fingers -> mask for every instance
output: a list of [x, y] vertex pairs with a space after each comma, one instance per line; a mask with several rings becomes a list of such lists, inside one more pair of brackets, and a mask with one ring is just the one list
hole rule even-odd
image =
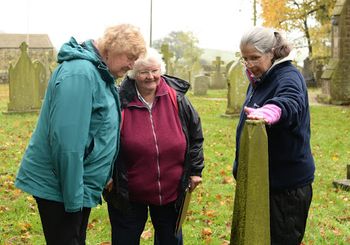
[[105, 188], [107, 190], [110, 192], [113, 188], [113, 181], [111, 178], [106, 185]]
[[265, 120], [263, 113], [260, 112], [260, 110], [254, 108], [248, 107], [244, 107], [244, 111], [246, 114], [248, 119], [253, 120]]
[[244, 110], [244, 111], [246, 114], [247, 115], [251, 114], [255, 109], [250, 107], [246, 107], [245, 105]]
[[202, 184], [202, 178], [199, 176], [191, 176], [190, 179], [190, 184], [189, 189], [191, 193], [201, 182]]

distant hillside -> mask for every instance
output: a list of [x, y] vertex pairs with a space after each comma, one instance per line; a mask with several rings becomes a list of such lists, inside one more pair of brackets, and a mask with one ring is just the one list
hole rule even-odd
[[220, 50], [216, 49], [203, 49], [204, 53], [202, 54], [201, 59], [206, 60], [204, 61], [210, 62], [216, 59], [217, 56], [220, 56], [221, 58], [225, 63], [226, 64], [231, 61], [235, 59], [235, 52], [231, 51]]

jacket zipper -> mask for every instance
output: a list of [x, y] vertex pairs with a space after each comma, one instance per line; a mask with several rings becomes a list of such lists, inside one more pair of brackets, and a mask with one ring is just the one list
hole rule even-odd
[[160, 180], [160, 171], [159, 154], [159, 149], [158, 144], [157, 137], [155, 132], [153, 119], [151, 109], [149, 109], [150, 121], [151, 121], [152, 131], [154, 139], [156, 151], [156, 157], [157, 175], [157, 180], [159, 195], [159, 204], [162, 205], [162, 196], [161, 194], [162, 192]]

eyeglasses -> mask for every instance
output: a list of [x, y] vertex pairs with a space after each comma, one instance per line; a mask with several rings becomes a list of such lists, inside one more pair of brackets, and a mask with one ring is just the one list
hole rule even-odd
[[239, 61], [245, 66], [252, 65], [254, 66], [260, 63], [261, 62], [261, 58], [264, 56], [254, 56], [250, 58], [248, 58], [240, 57]]
[[146, 77], [150, 75], [155, 76], [156, 76], [160, 74], [160, 70], [159, 69], [155, 69], [153, 70], [149, 70], [139, 71], [138, 74], [139, 76]]

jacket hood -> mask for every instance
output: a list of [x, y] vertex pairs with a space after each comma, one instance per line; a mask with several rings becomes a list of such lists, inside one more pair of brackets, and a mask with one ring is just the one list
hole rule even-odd
[[[119, 94], [120, 94], [121, 104], [122, 108], [126, 108], [125, 107], [134, 97], [137, 94], [135, 86], [135, 80], [130, 78], [127, 75], [124, 80], [121, 82]], [[162, 75], [162, 77], [169, 86], [173, 88], [176, 92], [178, 97], [182, 98], [186, 93], [190, 87], [190, 84], [186, 81], [176, 77], [174, 77], [167, 75]]]
[[99, 54], [95, 52], [94, 48], [90, 46], [92, 45], [92, 44], [91, 40], [83, 43], [84, 44], [78, 44], [75, 38], [71, 37], [69, 41], [67, 43], [63, 44], [58, 54], [58, 63], [62, 63], [63, 61], [67, 61], [71, 60], [80, 59], [88, 60], [94, 63], [99, 62], [97, 63], [101, 62], [101, 60]]
[[73, 36], [67, 43], [63, 44], [58, 54], [57, 59], [57, 63], [61, 63], [65, 61], [69, 61], [78, 59], [85, 60], [89, 61], [95, 65], [99, 71], [103, 80], [110, 82], [114, 82], [115, 80], [114, 76], [109, 72], [107, 65], [103, 62], [101, 57], [98, 51], [93, 44], [93, 40], [88, 40], [80, 44], [76, 40]]
[[167, 75], [163, 75], [163, 77], [167, 83], [169, 85], [174, 89], [178, 92], [176, 93], [182, 94], [182, 95], [186, 94], [188, 90], [190, 87], [190, 83], [186, 81], [179, 78]]

